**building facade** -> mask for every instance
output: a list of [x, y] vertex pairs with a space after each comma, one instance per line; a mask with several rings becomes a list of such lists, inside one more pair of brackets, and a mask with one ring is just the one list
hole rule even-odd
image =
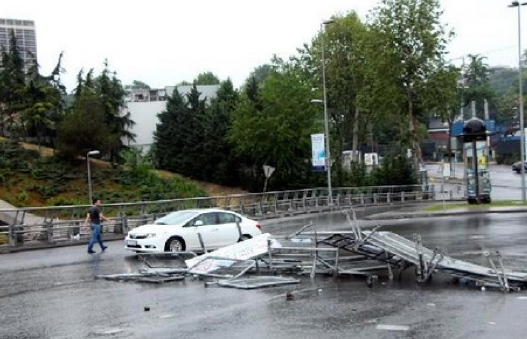
[[[159, 122], [158, 114], [162, 112], [166, 108], [167, 98], [171, 96], [176, 88], [181, 95], [184, 96], [191, 92], [192, 86], [167, 86], [162, 89], [132, 89], [127, 91], [125, 111], [130, 112], [131, 118], [136, 124], [129, 130], [136, 135], [135, 141], [127, 140], [123, 140], [126, 145], [142, 150], [144, 152], [149, 150], [154, 141], [154, 133]], [[200, 99], [206, 99], [208, 103], [217, 96], [219, 85], [197, 85], [197, 89], [200, 93]]]
[[10, 46], [10, 41], [11, 31], [13, 31], [17, 40], [17, 44], [19, 47], [24, 63], [26, 73], [33, 65], [37, 64], [37, 52], [36, 33], [34, 21], [29, 20], [7, 19], [0, 18], [0, 50], [8, 50]]

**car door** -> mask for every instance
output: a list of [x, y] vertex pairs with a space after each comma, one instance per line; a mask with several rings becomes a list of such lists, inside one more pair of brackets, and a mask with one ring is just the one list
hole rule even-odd
[[239, 240], [240, 236], [237, 225], [236, 220], [237, 222], [237, 218], [234, 214], [227, 212], [218, 212], [218, 226], [221, 240], [223, 245], [221, 246], [226, 246], [231, 245], [235, 243]]
[[217, 219], [217, 212], [207, 212], [209, 213], [204, 213], [199, 216], [194, 220], [194, 224], [199, 224], [196, 227], [196, 233], [200, 233], [203, 240], [204, 244], [207, 249], [216, 248], [223, 246], [218, 224]]

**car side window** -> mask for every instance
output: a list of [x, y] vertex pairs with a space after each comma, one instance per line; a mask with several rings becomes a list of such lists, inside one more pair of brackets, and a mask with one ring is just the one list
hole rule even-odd
[[235, 223], [236, 221], [236, 216], [230, 213], [220, 212], [218, 215], [219, 224]]
[[217, 223], [216, 213], [206, 213], [201, 215], [195, 219], [194, 224], [197, 220], [201, 220], [202, 221], [204, 226], [211, 225], [216, 225]]

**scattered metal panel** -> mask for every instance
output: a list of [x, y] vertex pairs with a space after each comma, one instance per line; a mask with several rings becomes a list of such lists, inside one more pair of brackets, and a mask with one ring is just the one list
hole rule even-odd
[[247, 289], [245, 290], [272, 287], [293, 284], [298, 284], [300, 280], [288, 277], [272, 276], [254, 276], [250, 277], [247, 277], [229, 280], [218, 281], [216, 285], [223, 287], [228, 287], [240, 289]]
[[206, 258], [198, 262], [193, 266], [189, 267], [187, 273], [194, 275], [223, 279], [231, 279], [240, 277], [252, 269], [257, 267], [256, 260], [241, 260], [224, 257], [209, 256]]
[[170, 253], [143, 253], [137, 255], [138, 260], [142, 262], [146, 266], [149, 268], [155, 268], [160, 269], [164, 268], [168, 269], [177, 270], [181, 273], [185, 273], [188, 269], [185, 263], [186, 259], [198, 257], [195, 252], [172, 252]]
[[137, 282], [160, 283], [170, 282], [177, 281], [185, 280], [185, 276], [177, 274], [176, 275], [160, 274], [131, 273], [127, 274], [100, 275], [96, 276], [97, 279], [102, 279], [114, 281], [132, 281]]
[[268, 252], [269, 246], [273, 247], [281, 245], [274, 241], [269, 233], [265, 233], [245, 241], [239, 242], [233, 245], [221, 248], [215, 251], [204, 254], [198, 257], [189, 259], [185, 261], [189, 269], [194, 268], [200, 262], [211, 257], [222, 258], [221, 260], [231, 259], [240, 261], [252, 259], [256, 258]]
[[[360, 255], [368, 259], [385, 262], [390, 278], [393, 278], [392, 266], [400, 268], [400, 273], [409, 266], [416, 266], [417, 282], [429, 281], [434, 272], [439, 272], [472, 281], [478, 286], [490, 286], [499, 288], [504, 291], [518, 290], [527, 286], [527, 275], [525, 271], [506, 269], [500, 254], [496, 251], [496, 257], [499, 267], [494, 262], [487, 252], [486, 255], [491, 266], [490, 268], [455, 259], [446, 255], [437, 249], [432, 250], [423, 246], [420, 235], [414, 233], [414, 242], [391, 232], [379, 232], [380, 225], [370, 231], [361, 231], [355, 213], [353, 211], [346, 213], [352, 231], [339, 233], [326, 232], [317, 234], [322, 239], [318, 243]], [[313, 235], [317, 240], [316, 231]], [[360, 258], [355, 262], [361, 262]]]
[[[376, 234], [372, 234], [369, 240], [370, 243], [392, 253], [417, 266], [420, 265], [421, 257], [424, 262], [431, 263], [436, 256], [437, 252], [422, 246], [419, 252], [415, 243], [396, 234], [389, 232], [377, 232]], [[504, 277], [509, 281], [519, 283], [527, 284], [527, 276], [525, 272], [515, 271], [501, 267], [501, 272], [495, 267], [491, 268], [478, 265], [446, 256], [443, 256], [435, 266], [436, 270], [455, 271], [468, 276], [476, 276], [495, 279], [501, 285], [500, 281]], [[365, 231], [364, 234], [370, 234]], [[506, 287], [505, 281], [503, 284]]]

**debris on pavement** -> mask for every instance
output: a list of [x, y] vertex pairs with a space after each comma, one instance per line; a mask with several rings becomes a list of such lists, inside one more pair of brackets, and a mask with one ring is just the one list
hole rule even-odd
[[182, 280], [189, 276], [211, 280], [205, 285], [246, 289], [251, 289], [299, 283], [298, 279], [290, 278], [283, 275], [308, 275], [312, 278], [319, 274], [365, 276], [368, 287], [373, 288], [381, 275], [393, 280], [395, 273], [400, 277], [407, 268], [414, 268], [417, 283], [430, 282], [434, 274], [438, 273], [450, 276], [462, 283], [474, 286], [484, 291], [486, 287], [497, 288], [505, 292], [518, 291], [527, 287], [527, 271], [523, 271], [506, 268], [500, 253], [483, 252], [490, 267], [482, 266], [450, 257], [438, 249], [430, 249], [423, 246], [421, 236], [415, 233], [412, 241], [392, 232], [380, 231], [381, 225], [367, 231], [361, 230], [354, 211], [345, 212], [351, 229], [340, 232], [328, 232], [308, 231], [313, 224], [305, 225], [292, 234], [280, 237], [265, 233], [255, 237], [199, 256], [190, 252], [169, 253], [165, 255], [138, 255], [147, 268], [134, 273], [97, 276], [106, 280], [149, 282], [159, 283]]

